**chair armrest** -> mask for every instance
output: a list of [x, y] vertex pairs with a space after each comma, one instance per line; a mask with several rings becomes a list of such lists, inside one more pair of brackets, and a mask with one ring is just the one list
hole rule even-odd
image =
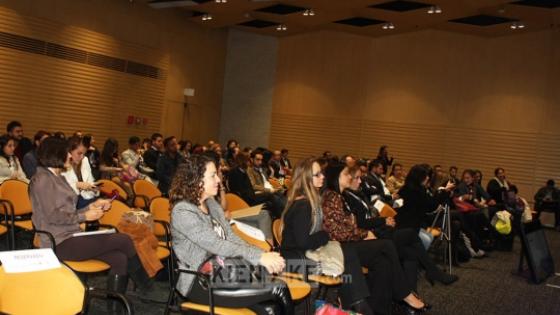
[[170, 229], [170, 225], [168, 222], [161, 220], [155, 220], [154, 218], [154, 223], [156, 223], [162, 225], [164, 229], [165, 233], [164, 237], [165, 239], [166, 244], [170, 244], [169, 243], [171, 239]]
[[103, 224], [99, 223], [99, 227], [101, 227], [109, 229], [115, 229], [116, 232], [119, 233], [119, 231], [117, 227], [109, 224]]
[[56, 254], [56, 245], [54, 237], [51, 233], [46, 231], [34, 229], [32, 232], [34, 233], [43, 234], [47, 235], [51, 244], [51, 248]]

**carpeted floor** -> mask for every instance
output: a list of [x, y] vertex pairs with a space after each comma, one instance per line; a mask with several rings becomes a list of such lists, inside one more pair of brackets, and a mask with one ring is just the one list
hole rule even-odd
[[[428, 302], [433, 305], [433, 309], [428, 313], [434, 315], [500, 315], [504, 314], [513, 315], [560, 315], [560, 276], [551, 277], [545, 283], [538, 285], [529, 284], [525, 279], [510, 274], [517, 266], [520, 244], [517, 239], [513, 252], [493, 252], [483, 259], [474, 259], [453, 270], [461, 279], [450, 287], [437, 284], [433, 287], [422, 278], [419, 282], [419, 294]], [[135, 314], [163, 314], [164, 306], [160, 304], [144, 303], [137, 299], [131, 298]], [[560, 232], [547, 229], [546, 233], [551, 251], [557, 265], [556, 270], [560, 273], [560, 254], [557, 250], [560, 246]], [[167, 281], [156, 282], [155, 298], [162, 301], [166, 300], [168, 292]], [[106, 314], [104, 303], [95, 302], [90, 309], [90, 314]], [[104, 287], [104, 276], [90, 277], [88, 284], [93, 286]], [[301, 304], [297, 309], [298, 314], [303, 314], [303, 309]], [[557, 285], [559, 288], [550, 287], [545, 284]]]

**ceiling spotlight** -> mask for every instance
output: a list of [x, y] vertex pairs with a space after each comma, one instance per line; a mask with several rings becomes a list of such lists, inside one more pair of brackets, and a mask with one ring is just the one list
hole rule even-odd
[[438, 6], [432, 6], [428, 9], [427, 13], [430, 14], [438, 14], [442, 13], [442, 9]]
[[382, 24], [382, 29], [386, 30], [390, 30], [395, 29], [395, 27], [393, 23], [389, 22]]
[[206, 13], [207, 14], [203, 14], [202, 17], [202, 21], [205, 21], [212, 20], [212, 16], [211, 15]]
[[215, 0], [216, 3], [227, 3], [227, 0]]
[[514, 30], [521, 29], [525, 28], [525, 25], [521, 22], [515, 21], [517, 22], [513, 22], [510, 26], [510, 28]]
[[285, 31], [287, 30], [287, 26], [284, 24], [279, 24], [276, 28], [277, 31]]
[[314, 10], [312, 9], [307, 9], [303, 12], [303, 16], [314, 16], [315, 14]]

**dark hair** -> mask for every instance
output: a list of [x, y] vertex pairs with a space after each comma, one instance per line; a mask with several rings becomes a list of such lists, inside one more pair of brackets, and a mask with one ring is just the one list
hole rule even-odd
[[395, 168], [397, 167], [401, 167], [402, 169], [403, 165], [399, 163], [394, 163], [393, 165], [389, 176], [393, 176], [394, 174]]
[[159, 133], [153, 133], [151, 136], [151, 141], [155, 141], [158, 138], [163, 138], [163, 135]]
[[470, 176], [474, 178], [475, 173], [474, 170], [470, 169], [465, 169], [463, 172], [462, 176], [463, 178], [465, 174], [469, 174]]
[[339, 180], [340, 175], [346, 166], [345, 164], [339, 162], [337, 163], [332, 163], [327, 166], [325, 170], [325, 185], [327, 189], [334, 191], [338, 193], [343, 193], [340, 191]]
[[555, 186], [555, 181], [553, 179], [549, 179], [546, 183], [546, 185], [551, 187]]
[[186, 162], [179, 165], [172, 181], [170, 190], [169, 191], [170, 204], [174, 205], [181, 201], [185, 201], [200, 206], [200, 199], [204, 190], [203, 181], [204, 174], [208, 163], [214, 163], [214, 161], [209, 157], [205, 155], [197, 155], [192, 156], [186, 160]]
[[282, 149], [281, 150], [281, 154], [284, 154], [289, 152], [288, 149], [284, 148]]
[[189, 140], [181, 140], [179, 143], [180, 149], [181, 151], [185, 150], [185, 149], [187, 146], [187, 144], [191, 144], [191, 150], [192, 148], [192, 142]]
[[409, 171], [406, 177], [404, 185], [411, 188], [416, 189], [422, 189], [422, 185], [425, 179], [431, 177], [431, 168], [426, 164], [417, 164], [412, 167]]
[[263, 161], [264, 159], [264, 152], [258, 148], [254, 150], [253, 150], [250, 155], [251, 159], [253, 159], [257, 156], [255, 155], [262, 155], [263, 157]]
[[128, 141], [129, 145], [133, 145], [138, 144], [141, 142], [140, 138], [136, 136], [131, 136]]
[[503, 168], [499, 167], [495, 169], [494, 172], [495, 176], [497, 176], [499, 171], [500, 171], [500, 170], [505, 172], [505, 170]]
[[200, 155], [208, 156], [207, 157], [211, 158], [216, 165], [218, 167], [220, 164], [220, 158], [219, 154], [214, 151], [210, 150], [208, 150], [204, 152]]
[[65, 133], [61, 131], [56, 131], [58, 132], [55, 132], [53, 136], [61, 139], [66, 140], [66, 136]]
[[9, 134], [14, 128], [18, 127], [22, 127], [22, 124], [18, 121], [12, 121], [8, 123], [6, 129]]
[[81, 145], [83, 145], [82, 139], [80, 137], [76, 136], [71, 136], [67, 141], [68, 147], [68, 151], [70, 152], [76, 149]]
[[91, 142], [93, 138], [94, 137], [90, 134], [87, 134], [82, 137], [82, 142], [87, 149], [91, 146]]
[[247, 167], [247, 163], [249, 160], [249, 156], [245, 153], [241, 152], [235, 156], [235, 165], [243, 169], [246, 169]]
[[457, 170], [459, 169], [455, 166], [450, 166], [449, 171], [453, 170]]
[[54, 168], [63, 169], [68, 156], [68, 146], [67, 141], [57, 137], [49, 137], [43, 141], [37, 152], [37, 156], [39, 164], [44, 167], [49, 167]]
[[142, 140], [143, 144], [146, 143], [151, 144], [151, 139], [149, 138], [145, 138]]
[[8, 162], [10, 157], [5, 154], [4, 152], [4, 148], [8, 143], [10, 140], [15, 141], [13, 137], [6, 135], [2, 135], [4, 136], [0, 136], [0, 156], [4, 157]]
[[378, 158], [383, 156], [384, 149], [385, 150], [386, 150], [388, 146], [387, 145], [384, 145], [380, 146], [378, 153]]
[[433, 167], [434, 171], [436, 168], [442, 168], [441, 165], [437, 164], [438, 165], [434, 165]]
[[34, 144], [36, 141], [40, 141], [44, 136], [48, 136], [52, 135], [48, 132], [43, 130], [38, 130], [34, 136]]
[[105, 141], [104, 145], [103, 150], [102, 150], [100, 159], [101, 163], [107, 166], [113, 166], [114, 164], [114, 159], [113, 161], [114, 156], [118, 151], [118, 141], [113, 138], [109, 138]]
[[330, 155], [331, 155], [331, 151], [324, 151], [322, 155], [322, 157], [326, 158], [327, 157]]
[[177, 138], [175, 136], [171, 136], [166, 138], [163, 141], [164, 146], [167, 150], [167, 147], [172, 140]]
[[237, 140], [233, 139], [231, 139], [227, 141], [226, 149], [229, 149], [229, 146], [233, 143], [235, 143], [237, 146], [238, 144]]
[[379, 165], [383, 165], [383, 161], [380, 159], [375, 159], [369, 163], [368, 168], [368, 172], [372, 172], [371, 171], [374, 167], [378, 167]]
[[514, 192], [517, 196], [518, 192], [518, 188], [514, 185], [510, 185], [512, 186], [509, 186], [508, 191]]

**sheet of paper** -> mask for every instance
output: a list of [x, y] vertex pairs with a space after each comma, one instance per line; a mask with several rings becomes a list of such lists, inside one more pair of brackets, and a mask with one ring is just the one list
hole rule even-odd
[[243, 218], [245, 217], [258, 215], [261, 211], [264, 204], [260, 204], [255, 206], [243, 209], [236, 210], [231, 212], [231, 218], [234, 219]]
[[6, 273], [19, 273], [39, 271], [60, 268], [61, 264], [54, 253], [51, 248], [46, 248], [42, 249], [21, 250], [11, 251], [4, 251], [0, 252], [0, 259], [3, 268]]
[[82, 232], [78, 232], [73, 234], [73, 237], [87, 236], [90, 235], [107, 234], [111, 234], [116, 233], [116, 230], [114, 229], [104, 229], [102, 230], [94, 231]]
[[232, 219], [230, 222], [231, 224], [235, 224], [240, 231], [249, 236], [252, 238], [263, 241], [266, 241], [266, 238], [264, 234], [261, 230], [251, 226], [245, 223], [237, 221]]

